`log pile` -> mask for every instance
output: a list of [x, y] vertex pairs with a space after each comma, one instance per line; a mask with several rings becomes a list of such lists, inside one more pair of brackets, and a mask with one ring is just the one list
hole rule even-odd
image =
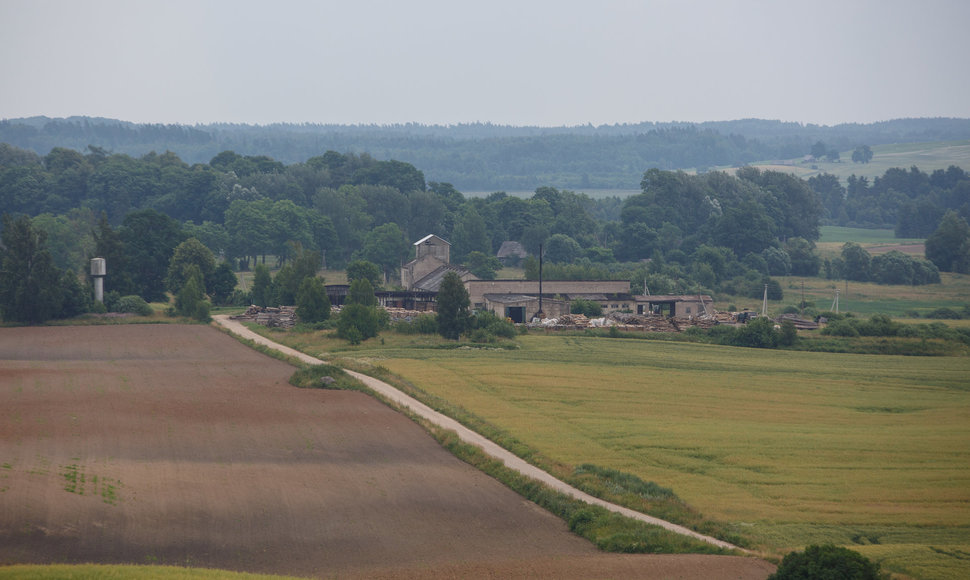
[[403, 321], [411, 322], [418, 317], [424, 315], [434, 314], [434, 312], [428, 311], [423, 311], [411, 310], [400, 308], [389, 307], [384, 309], [387, 311], [392, 322]]
[[705, 316], [690, 318], [669, 318], [661, 315], [649, 314], [644, 315], [629, 313], [615, 312], [603, 317], [590, 319], [581, 314], [570, 314], [544, 320], [536, 326], [552, 330], [572, 330], [590, 328], [600, 328], [615, 327], [619, 330], [626, 331], [655, 332], [679, 332], [693, 326], [704, 328], [709, 328], [720, 323], [722, 317], [714, 316]]
[[248, 320], [267, 327], [289, 329], [293, 328], [296, 324], [297, 318], [294, 306], [266, 307], [261, 307], [254, 305], [250, 305], [244, 314], [231, 317], [235, 320]]
[[775, 320], [779, 325], [785, 321], [789, 321], [793, 323], [796, 329], [801, 330], [817, 330], [820, 326], [818, 322], [801, 318], [795, 314], [783, 314]]

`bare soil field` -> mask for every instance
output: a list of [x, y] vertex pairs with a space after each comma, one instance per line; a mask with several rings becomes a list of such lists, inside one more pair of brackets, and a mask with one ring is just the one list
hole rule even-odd
[[77, 562], [163, 564], [316, 577], [366, 578], [473, 577], [534, 578], [766, 578], [774, 566], [754, 558], [702, 556], [641, 556], [604, 554], [567, 530], [567, 525], [446, 452], [419, 426], [363, 393], [295, 389], [286, 382], [294, 367], [251, 350], [211, 327], [164, 325], [0, 328], [0, 564]]

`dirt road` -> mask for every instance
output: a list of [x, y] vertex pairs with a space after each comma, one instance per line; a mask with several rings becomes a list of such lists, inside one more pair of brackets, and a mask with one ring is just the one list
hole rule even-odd
[[[532, 465], [477, 433], [465, 427], [456, 421], [434, 410], [382, 381], [354, 371], [347, 372], [398, 406], [408, 410], [439, 426], [456, 432], [461, 440], [479, 447], [488, 455], [503, 462], [504, 466], [537, 480], [560, 492], [590, 504], [601, 506], [614, 512], [658, 526], [677, 533], [693, 537], [720, 547], [730, 549], [741, 549], [734, 545], [669, 522], [596, 498], [573, 487]], [[323, 364], [323, 361], [279, 344], [251, 331], [243, 325], [225, 315], [214, 317], [216, 322], [233, 333], [267, 347], [273, 348], [311, 364]]]

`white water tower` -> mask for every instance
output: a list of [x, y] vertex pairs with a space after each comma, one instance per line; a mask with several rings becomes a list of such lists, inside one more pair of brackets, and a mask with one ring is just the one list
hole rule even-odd
[[103, 303], [103, 281], [106, 274], [106, 262], [104, 258], [93, 258], [91, 261], [91, 275], [94, 280], [94, 284], [95, 300], [99, 302]]

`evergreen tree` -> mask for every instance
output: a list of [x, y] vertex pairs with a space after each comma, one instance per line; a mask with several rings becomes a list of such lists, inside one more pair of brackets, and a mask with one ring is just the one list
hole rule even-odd
[[186, 276], [185, 282], [176, 294], [174, 312], [179, 315], [189, 317], [202, 321], [209, 321], [209, 304], [205, 297], [203, 289], [204, 285], [200, 269], [195, 264], [190, 264], [185, 271]]
[[367, 279], [362, 278], [353, 281], [350, 286], [346, 304], [341, 310], [337, 325], [337, 336], [357, 345], [362, 341], [377, 336], [380, 324], [377, 308], [377, 301], [370, 283]]
[[330, 318], [331, 304], [322, 280], [317, 277], [306, 277], [298, 288], [296, 303], [296, 313], [301, 322], [310, 323], [322, 322]]
[[28, 216], [21, 216], [15, 220], [5, 214], [2, 219], [3, 229], [0, 239], [0, 250], [2, 257], [0, 261], [0, 313], [5, 321], [32, 323], [40, 323], [60, 315], [63, 301], [63, 293], [61, 272], [54, 266], [52, 257], [45, 246], [47, 234], [33, 228]]
[[468, 326], [470, 300], [469, 295], [460, 277], [454, 272], [447, 272], [442, 280], [437, 299], [437, 313], [439, 334], [448, 339], [457, 340], [466, 330]]
[[253, 304], [262, 307], [266, 307], [271, 303], [272, 297], [272, 278], [268, 267], [264, 264], [256, 264], [254, 268], [254, 275], [251, 299]]

